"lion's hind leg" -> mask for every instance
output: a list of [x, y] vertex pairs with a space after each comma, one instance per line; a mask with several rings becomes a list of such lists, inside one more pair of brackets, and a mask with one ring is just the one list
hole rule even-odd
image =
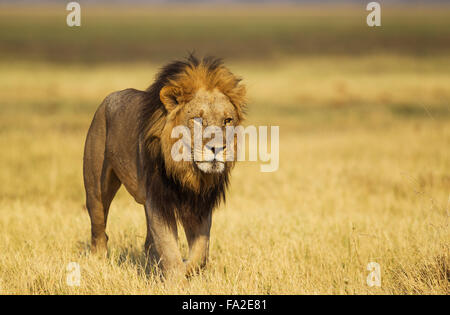
[[105, 157], [106, 127], [104, 112], [104, 106], [101, 106], [95, 115], [87, 136], [85, 147], [83, 169], [86, 194], [86, 206], [91, 220], [92, 252], [102, 255], [106, 255], [107, 243], [108, 238], [105, 232], [110, 204], [121, 184], [115, 173]]
[[109, 168], [102, 173], [101, 190], [100, 195], [95, 194], [90, 197], [88, 193], [87, 206], [91, 220], [92, 246], [92, 252], [95, 254], [106, 255], [108, 237], [106, 233], [106, 229], [107, 221], [110, 205], [116, 193], [120, 187], [121, 183], [111, 168]]
[[104, 213], [103, 205], [99, 200], [92, 198], [87, 198], [87, 208], [90, 216], [91, 222], [91, 251], [93, 254], [106, 255], [107, 245], [107, 236], [105, 232], [106, 227], [106, 223]]

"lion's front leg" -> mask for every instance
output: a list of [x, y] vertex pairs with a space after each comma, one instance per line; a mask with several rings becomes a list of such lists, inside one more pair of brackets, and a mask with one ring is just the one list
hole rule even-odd
[[146, 201], [145, 208], [147, 220], [147, 233], [146, 250], [151, 255], [151, 259], [155, 260], [161, 268], [166, 278], [184, 278], [186, 271], [178, 245], [178, 241], [177, 226], [175, 217], [172, 213], [170, 216], [161, 214], [156, 207], [151, 204], [151, 201]]
[[210, 213], [203, 218], [191, 217], [183, 217], [182, 219], [189, 247], [189, 256], [186, 262], [186, 270], [188, 275], [193, 274], [206, 265], [208, 257], [209, 249], [210, 232], [212, 220], [212, 214]]

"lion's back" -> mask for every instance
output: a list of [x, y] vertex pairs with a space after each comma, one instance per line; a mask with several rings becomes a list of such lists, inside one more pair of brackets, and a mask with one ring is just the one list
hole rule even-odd
[[108, 121], [114, 120], [114, 122], [127, 122], [128, 119], [134, 120], [136, 122], [138, 119], [143, 106], [145, 105], [147, 97], [147, 93], [143, 91], [138, 90], [129, 88], [124, 90], [117, 91], [110, 94], [106, 97], [102, 105], [106, 106], [105, 107], [106, 117]]

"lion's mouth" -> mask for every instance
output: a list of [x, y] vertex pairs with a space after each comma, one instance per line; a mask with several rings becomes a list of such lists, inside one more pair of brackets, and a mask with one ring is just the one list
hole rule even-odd
[[205, 173], [211, 174], [212, 173], [222, 173], [225, 169], [225, 163], [221, 161], [215, 160], [211, 161], [199, 161], [195, 162], [195, 163], [199, 170]]

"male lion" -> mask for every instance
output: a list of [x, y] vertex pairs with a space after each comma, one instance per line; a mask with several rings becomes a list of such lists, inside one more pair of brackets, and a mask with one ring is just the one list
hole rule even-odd
[[[147, 222], [146, 253], [161, 266], [164, 273], [188, 274], [205, 265], [207, 260], [212, 213], [220, 200], [225, 198], [225, 191], [234, 162], [219, 160], [215, 156], [226, 151], [225, 141], [214, 147], [204, 147], [215, 158], [208, 160], [174, 161], [171, 154], [172, 145], [179, 140], [171, 137], [172, 129], [179, 125], [187, 126], [194, 136], [193, 125], [201, 118], [204, 126], [218, 126], [224, 130], [226, 126], [238, 125], [243, 118], [245, 103], [245, 85], [223, 65], [222, 60], [209, 57], [200, 60], [191, 55], [184, 61], [176, 61], [165, 66], [158, 74], [154, 83], [145, 91], [128, 89], [110, 94], [97, 109], [87, 135], [84, 154], [84, 181], [86, 193], [86, 204], [91, 219], [92, 251], [102, 255], [106, 254], [108, 238], [105, 231], [110, 204], [122, 183], [137, 202], [144, 205]], [[177, 219], [183, 225], [189, 245], [189, 256], [184, 264], [177, 243]]]

